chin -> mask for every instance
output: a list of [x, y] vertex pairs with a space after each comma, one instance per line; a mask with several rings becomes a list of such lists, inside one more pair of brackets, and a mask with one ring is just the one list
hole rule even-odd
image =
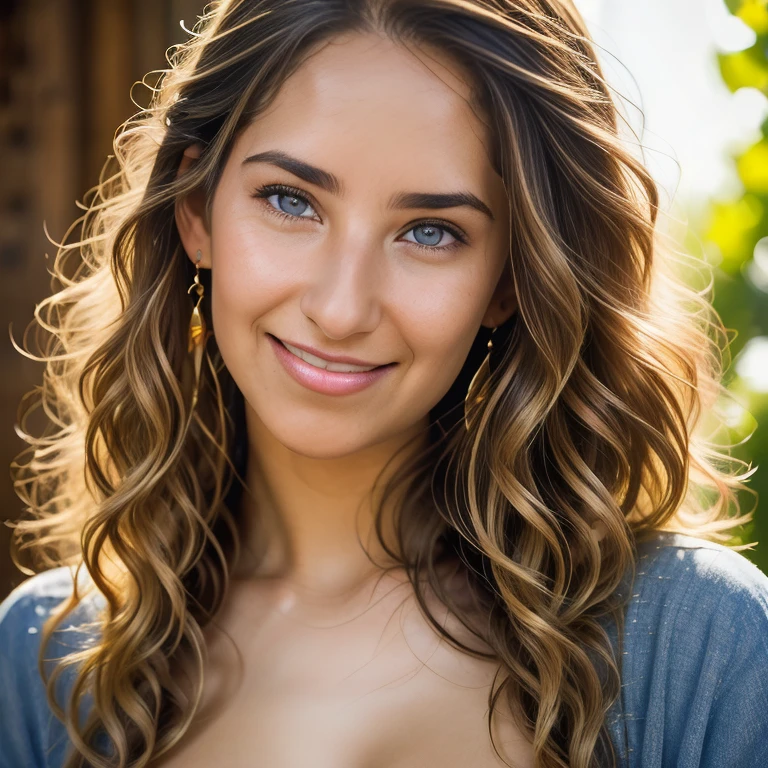
[[333, 437], [326, 435], [311, 435], [306, 433], [300, 435], [288, 434], [283, 436], [275, 435], [276, 439], [286, 448], [293, 453], [307, 458], [318, 459], [337, 459], [354, 454], [368, 446], [356, 440], [343, 440], [337, 435]]
[[382, 441], [383, 437], [374, 428], [370, 431], [360, 428], [364, 417], [359, 413], [353, 418], [332, 413], [327, 413], [314, 418], [305, 413], [303, 418], [296, 418], [297, 413], [290, 419], [280, 418], [279, 412], [266, 415], [259, 414], [263, 426], [277, 442], [295, 454], [312, 459], [337, 459], [357, 453]]

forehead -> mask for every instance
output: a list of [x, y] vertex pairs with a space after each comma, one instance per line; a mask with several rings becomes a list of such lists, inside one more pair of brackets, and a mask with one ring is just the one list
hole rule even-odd
[[467, 73], [444, 53], [434, 48], [406, 46], [375, 35], [352, 33], [331, 39], [304, 60], [298, 69], [286, 80], [271, 105], [244, 131], [238, 154], [241, 159], [256, 149], [283, 149], [342, 175], [354, 165], [378, 176], [404, 171], [438, 181], [442, 171], [445, 184], [473, 178], [479, 185], [492, 170], [488, 153], [488, 130], [483, 117], [474, 110], [473, 86]]

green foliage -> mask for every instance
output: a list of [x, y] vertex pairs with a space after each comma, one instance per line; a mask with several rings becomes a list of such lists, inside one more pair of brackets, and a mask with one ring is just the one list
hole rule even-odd
[[[714, 303], [732, 341], [729, 350], [731, 359], [735, 359], [750, 339], [768, 335], [768, 296], [765, 282], [759, 287], [748, 275], [755, 273], [754, 251], [756, 243], [768, 234], [768, 119], [761, 128], [761, 138], [733, 160], [743, 187], [743, 193], [737, 198], [726, 201], [712, 201], [703, 240], [716, 247], [716, 262]], [[723, 405], [728, 415], [726, 424], [730, 432], [726, 439], [740, 442], [732, 454], [759, 469], [750, 479], [749, 486], [762, 499], [768, 498], [768, 470], [760, 464], [768, 459], [768, 394], [763, 387], [754, 387], [730, 369], [725, 377], [734, 402]], [[724, 82], [733, 93], [741, 87], [756, 88], [768, 97], [768, 0], [725, 0], [728, 9], [756, 32], [756, 44], [745, 50], [717, 56], [719, 68]], [[755, 509], [754, 521], [739, 538], [743, 542], [758, 541], [756, 550], [743, 552], [768, 573], [768, 516], [759, 509], [750, 495], [742, 499], [746, 509]]]
[[726, 0], [726, 5], [732, 14], [738, 17], [759, 34], [763, 34], [768, 33], [768, 3], [764, 0]]
[[768, 64], [765, 57], [766, 37], [761, 35], [755, 44], [750, 48], [738, 52], [718, 55], [718, 59], [721, 75], [727, 86], [733, 91], [743, 87], [753, 87], [764, 92], [768, 92]]
[[747, 193], [742, 197], [734, 201], [722, 202], [713, 202], [711, 208], [711, 218], [707, 235], [708, 240], [717, 245], [721, 258], [720, 268], [729, 275], [738, 274], [743, 267], [752, 257], [754, 243], [762, 236], [761, 231], [766, 222], [763, 201], [755, 194]]

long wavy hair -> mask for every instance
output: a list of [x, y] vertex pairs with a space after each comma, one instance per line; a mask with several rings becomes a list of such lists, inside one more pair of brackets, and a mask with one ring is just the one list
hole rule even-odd
[[[623, 128], [622, 113], [602, 73], [584, 23], [569, 0], [223, 0], [207, 5], [188, 39], [168, 54], [169, 67], [143, 79], [152, 94], [147, 106], [121, 126], [97, 186], [85, 196], [84, 211], [57, 246], [52, 294], [34, 310], [40, 355], [18, 351], [45, 364], [44, 382], [23, 400], [17, 430], [29, 444], [12, 465], [15, 487], [27, 510], [13, 532], [13, 561], [27, 574], [66, 564], [88, 570], [88, 590], [75, 589], [42, 628], [40, 662], [51, 708], [66, 725], [73, 747], [65, 766], [144, 766], [182, 739], [200, 702], [206, 654], [202, 631], [226, 598], [231, 571], [241, 555], [238, 509], [247, 457], [243, 398], [224, 365], [213, 334], [208, 338], [198, 404], [190, 409], [187, 339], [193, 266], [183, 253], [173, 213], [177, 199], [203, 187], [209, 206], [235, 137], [268, 106], [286, 79], [312, 52], [335, 35], [355, 31], [380, 33], [405, 45], [437, 46], [470, 72], [476, 106], [489, 125], [494, 164], [507, 189], [512, 227], [508, 262], [519, 309], [495, 340], [496, 365], [482, 369], [465, 404], [468, 385], [483, 360], [488, 333], [482, 327], [460, 375], [431, 414], [426, 448], [388, 477], [382, 498], [397, 498], [397, 535], [403, 564], [425, 616], [447, 641], [469, 654], [490, 658], [453, 637], [429, 612], [421, 578], [489, 648], [501, 671], [489, 695], [489, 726], [502, 694], [533, 743], [537, 767], [616, 765], [604, 719], [620, 692], [621, 666], [602, 622], [607, 616], [621, 631], [627, 596], [619, 589], [627, 573], [634, 580], [637, 544], [662, 529], [733, 543], [733, 529], [752, 519], [736, 503], [750, 473], [706, 430], [723, 387], [725, 331], [710, 302], [711, 283], [699, 290], [686, 286], [677, 268], [683, 259], [659, 235], [659, 192]], [[92, 590], [103, 597], [98, 641], [61, 659], [48, 677], [41, 662], [53, 633]], [[480, 628], [440, 581], [435, 566], [451, 552], [484, 620]], [[182, 653], [194, 659], [194, 697], [181, 696], [169, 670]], [[56, 680], [69, 665], [76, 670], [69, 696], [61, 705], [54, 695]], [[203, 146], [199, 163], [177, 178], [182, 152], [193, 142]], [[48, 421], [41, 436], [28, 434], [25, 418], [39, 405]], [[83, 726], [77, 719], [78, 705], [89, 693], [95, 701]], [[97, 733], [106, 734], [114, 749], [106, 756], [94, 747]], [[33, 567], [20, 563], [25, 550]]]

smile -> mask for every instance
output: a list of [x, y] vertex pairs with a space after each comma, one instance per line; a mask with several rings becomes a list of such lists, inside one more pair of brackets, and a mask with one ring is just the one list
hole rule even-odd
[[332, 362], [321, 358], [283, 341], [282, 344], [292, 353], [306, 362], [316, 367], [333, 372], [350, 373], [357, 373], [372, 370], [378, 366], [361, 366], [344, 363]]
[[333, 395], [351, 394], [367, 388], [383, 378], [395, 365], [364, 366], [343, 362], [330, 361], [285, 342], [267, 333], [271, 346], [286, 372], [296, 381], [308, 389], [322, 394]]

